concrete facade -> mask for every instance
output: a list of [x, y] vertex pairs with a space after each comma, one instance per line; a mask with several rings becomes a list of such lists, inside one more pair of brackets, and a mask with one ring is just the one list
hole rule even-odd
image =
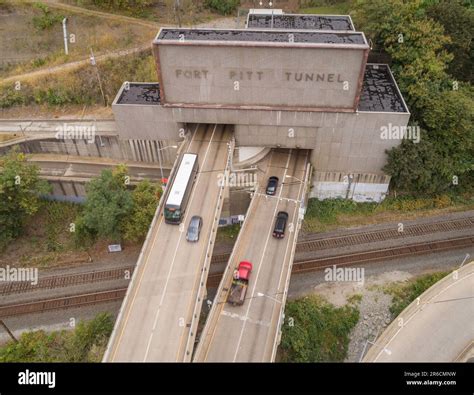
[[[365, 46], [355, 49], [319, 48], [294, 48], [288, 44], [286, 48], [270, 47], [238, 47], [232, 46], [218, 47], [191, 45], [155, 45], [155, 53], [159, 57], [161, 73], [160, 82], [165, 85], [163, 103], [184, 106], [193, 104], [206, 107], [219, 106], [243, 106], [247, 108], [272, 107], [280, 106], [285, 107], [323, 109], [327, 108], [352, 109], [356, 106], [357, 94], [359, 90], [359, 80], [365, 66]], [[221, 56], [224, 50], [226, 55]]]
[[[248, 29], [248, 36], [238, 30], [224, 31], [217, 29], [162, 29], [153, 43], [160, 84], [148, 84], [147, 90], [153, 89], [155, 97], [153, 105], [143, 99], [138, 84], [132, 94], [124, 89], [131, 84], [124, 84], [112, 105], [121, 138], [156, 139], [178, 140], [189, 129], [188, 125], [198, 123], [234, 125], [234, 139], [237, 147], [274, 147], [312, 150], [313, 181], [310, 196], [320, 198], [349, 198], [359, 201], [380, 201], [387, 195], [390, 178], [381, 171], [386, 162], [386, 151], [399, 144], [402, 140], [382, 135], [382, 130], [390, 127], [403, 128], [408, 124], [410, 114], [387, 65], [367, 64], [368, 46], [363, 34], [355, 32], [338, 32], [310, 31], [308, 36], [299, 36], [296, 42], [282, 42], [282, 31]], [[303, 30], [286, 30], [285, 34], [297, 34]], [[220, 37], [226, 37], [221, 42], [216, 40]]]
[[[72, 139], [64, 140], [50, 139], [32, 140], [15, 144], [19, 147], [20, 151], [29, 154], [41, 154], [43, 153], [84, 157], [108, 158], [127, 161], [151, 163], [162, 163], [162, 167], [171, 168], [176, 157], [177, 149], [172, 147], [163, 150], [164, 147], [174, 146], [178, 144], [178, 139], [173, 134], [174, 140], [164, 140], [132, 138], [122, 140], [115, 136], [107, 136], [95, 137], [94, 141], [91, 143], [83, 139]], [[0, 154], [4, 154], [12, 148], [9, 146], [0, 148]]]

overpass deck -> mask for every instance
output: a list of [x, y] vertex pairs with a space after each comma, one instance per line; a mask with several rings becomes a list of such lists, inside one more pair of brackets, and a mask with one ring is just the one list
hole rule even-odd
[[[197, 324], [205, 288], [205, 277], [210, 261], [214, 239], [223, 199], [223, 186], [219, 185], [217, 175], [223, 173], [229, 163], [229, 145], [232, 135], [231, 127], [222, 125], [197, 125], [185, 152], [198, 154], [199, 170], [188, 204], [183, 222], [179, 226], [166, 224], [162, 215], [162, 205], [159, 207], [140, 257], [106, 352], [104, 362], [118, 362], [187, 361], [191, 358]], [[199, 215], [204, 219], [199, 243], [187, 243], [185, 235], [189, 221], [192, 215]]]
[[[299, 227], [301, 203], [305, 195], [309, 168], [308, 163], [308, 150], [274, 150], [268, 167], [262, 179], [263, 182], [254, 195], [244, 223], [225, 272], [194, 356], [194, 361], [201, 362], [205, 361], [212, 362], [222, 361], [231, 362], [266, 362], [274, 360], [281, 327], [281, 323]], [[227, 296], [232, 279], [232, 272], [239, 262], [244, 260], [252, 262], [253, 266], [245, 302], [242, 306], [232, 306], [226, 303]], [[279, 211], [286, 211], [289, 215], [285, 236], [282, 240], [273, 238], [272, 233], [276, 216]], [[266, 180], [271, 176], [277, 176], [281, 181], [275, 196], [267, 196], [265, 192]]]

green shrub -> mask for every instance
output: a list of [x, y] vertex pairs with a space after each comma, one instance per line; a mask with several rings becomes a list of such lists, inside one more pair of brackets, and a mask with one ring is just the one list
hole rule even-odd
[[113, 322], [110, 313], [100, 313], [93, 320], [85, 322], [81, 321], [74, 331], [55, 331], [50, 333], [40, 330], [41, 331], [26, 332], [21, 335], [17, 342], [10, 342], [0, 348], [0, 362], [96, 362], [100, 361], [106, 347], [107, 341], [113, 329]]
[[395, 283], [385, 288], [385, 292], [393, 296], [392, 305], [391, 303], [390, 310], [393, 318], [397, 317], [407, 306], [425, 291], [448, 274], [448, 272], [440, 272], [422, 276], [416, 279], [403, 283]]
[[354, 305], [350, 304], [343, 307], [337, 308], [320, 297], [315, 295], [311, 295], [294, 301], [289, 301], [286, 306], [280, 349], [283, 362], [332, 362], [343, 361], [346, 356], [349, 343], [349, 334], [359, 320], [359, 311]]
[[214, 11], [224, 15], [228, 15], [236, 11], [238, 6], [240, 5], [240, 0], [206, 0], [205, 3], [206, 7]]
[[36, 8], [38, 8], [43, 13], [39, 16], [34, 16], [32, 21], [35, 28], [39, 30], [43, 30], [51, 28], [54, 25], [61, 22], [64, 18], [62, 15], [56, 14], [50, 11], [48, 7], [44, 4], [39, 2], [34, 4]]

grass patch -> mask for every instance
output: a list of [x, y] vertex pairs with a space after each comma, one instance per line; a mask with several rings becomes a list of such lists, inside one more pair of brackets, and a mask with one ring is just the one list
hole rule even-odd
[[45, 268], [55, 264], [69, 254], [73, 254], [79, 251], [75, 246], [74, 234], [70, 230], [71, 223], [74, 223], [75, 219], [82, 208], [80, 205], [66, 202], [60, 202], [44, 201], [37, 213], [32, 217], [28, 219], [22, 235], [10, 243], [2, 254], [0, 261], [7, 263], [22, 266]]
[[438, 214], [443, 212], [467, 210], [474, 208], [474, 198], [469, 194], [459, 195], [449, 194], [439, 195], [440, 196], [422, 198], [406, 196], [400, 197], [388, 197], [381, 203], [358, 203], [351, 200], [337, 199], [318, 200], [314, 198], [309, 200], [307, 209], [303, 225], [303, 230], [308, 233], [321, 232], [341, 226], [349, 227], [352, 226], [407, 219], [420, 216], [421, 214], [432, 215]]
[[343, 3], [335, 5], [322, 6], [316, 7], [303, 8], [299, 10], [299, 13], [306, 14], [322, 14], [333, 15], [348, 14], [350, 10], [350, 5], [348, 1], [347, 3]]
[[279, 351], [282, 362], [341, 362], [346, 358], [349, 342], [349, 334], [359, 320], [359, 311], [352, 303], [338, 308], [316, 295], [312, 295], [297, 300], [288, 302], [285, 311], [285, 321], [283, 326], [282, 339]]
[[111, 315], [107, 313], [100, 313], [92, 321], [81, 321], [73, 331], [67, 331], [65, 330], [48, 333], [42, 330], [23, 333], [19, 339], [18, 344], [12, 341], [0, 348], [0, 362], [100, 362], [107, 346], [107, 342], [113, 328], [113, 321]]
[[351, 9], [351, 0], [302, 0], [301, 3], [301, 8], [299, 12], [305, 14], [324, 14], [331, 15], [348, 14]]
[[[0, 85], [0, 108], [7, 108], [17, 106], [25, 106], [33, 104], [46, 105], [53, 107], [75, 104], [88, 105], [103, 104], [102, 96], [98, 82], [95, 68], [87, 65], [74, 70], [59, 72], [52, 75], [44, 76], [22, 81], [21, 90], [15, 90], [14, 84], [6, 83]], [[110, 106], [119, 89], [124, 81], [156, 81], [156, 75], [153, 58], [149, 49], [139, 53], [132, 54], [123, 57], [98, 61], [98, 68], [101, 75], [105, 96]]]
[[[87, 9], [105, 12], [147, 20], [167, 24], [178, 24], [178, 21], [174, 6], [175, 1], [150, 0], [147, 5], [140, 7], [126, 7], [108, 6], [106, 1], [101, 4], [97, 1], [89, 0], [63, 0], [60, 2]], [[180, 18], [183, 25], [199, 23], [219, 15], [203, 5], [205, 1], [186, 0], [180, 0]]]
[[[22, 74], [40, 68], [51, 67], [74, 61], [86, 59], [90, 56], [90, 47], [98, 55], [111, 51], [138, 46], [151, 41], [156, 32], [140, 24], [128, 23], [111, 19], [76, 13], [38, 4], [39, 6], [28, 5], [11, 1], [8, 11], [4, 11], [8, 15], [1, 18], [3, 25], [0, 31], [3, 35], [0, 39], [0, 45], [2, 49], [2, 62], [0, 66], [0, 75], [4, 77]], [[69, 54], [65, 56], [61, 22], [64, 16], [68, 17], [67, 27], [70, 40], [68, 46]]]
[[390, 311], [393, 318], [397, 317], [406, 307], [426, 290], [450, 273], [448, 272], [438, 272], [418, 277], [418, 278], [403, 282], [398, 282], [390, 284], [383, 288], [383, 291], [388, 294], [394, 296], [390, 307]]
[[227, 226], [218, 228], [216, 236], [216, 242], [225, 242], [234, 241], [236, 240], [241, 228], [241, 224], [234, 224]]
[[347, 299], [348, 303], [353, 304], [358, 304], [362, 301], [363, 295], [361, 294], [355, 294], [353, 295], [352, 295]]

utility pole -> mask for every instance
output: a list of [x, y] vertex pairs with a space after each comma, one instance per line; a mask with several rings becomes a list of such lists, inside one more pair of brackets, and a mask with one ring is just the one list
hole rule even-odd
[[107, 101], [104, 92], [100, 75], [98, 68], [93, 52], [93, 51], [91, 46], [91, 54], [90, 59], [91, 65], [95, 67], [98, 80], [101, 93], [103, 98], [105, 108], [107, 105]]
[[15, 343], [18, 343], [18, 341], [13, 334], [6, 325], [3, 320], [0, 320], [0, 326], [2, 326], [5, 330]]
[[69, 18], [65, 17], [62, 21], [63, 31], [64, 42], [64, 46], [65, 54], [68, 55], [68, 46], [67, 29], [67, 24], [66, 26], [67, 20]]
[[181, 29], [181, 17], [180, 12], [181, 14], [180, 5], [180, 0], [175, 0], [175, 12], [177, 16], [178, 21], [178, 25]]

